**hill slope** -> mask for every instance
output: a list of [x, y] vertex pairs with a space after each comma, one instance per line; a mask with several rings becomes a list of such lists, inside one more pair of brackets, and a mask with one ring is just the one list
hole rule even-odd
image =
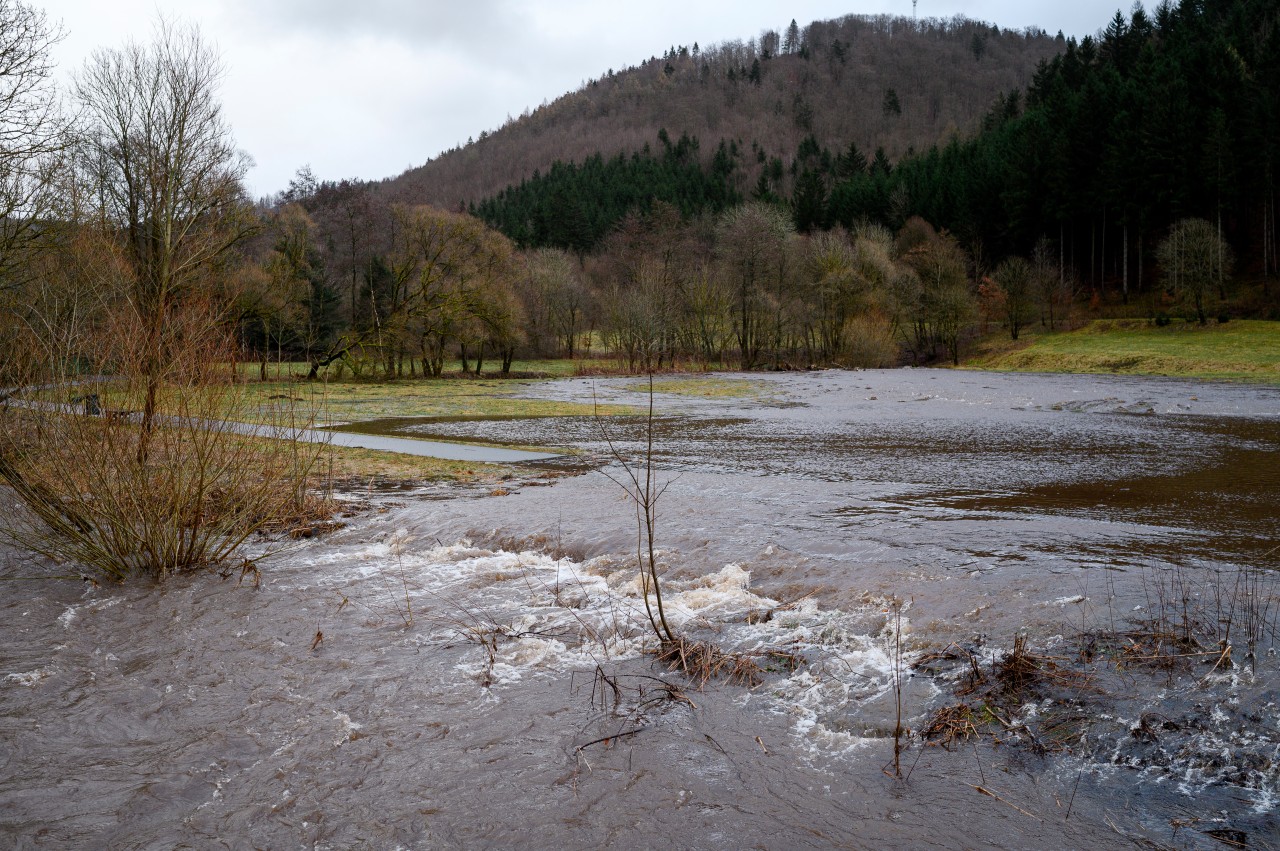
[[709, 162], [720, 139], [736, 140], [746, 156], [744, 180], [752, 181], [774, 156], [790, 163], [801, 141], [812, 135], [822, 146], [840, 150], [853, 141], [865, 152], [882, 146], [891, 159], [957, 135], [969, 135], [997, 95], [1027, 86], [1039, 62], [1061, 52], [1065, 42], [1036, 31], [1014, 32], [963, 19], [920, 21], [888, 17], [849, 16], [782, 33], [767, 32], [746, 42], [731, 41], [709, 49], [682, 46], [621, 72], [610, 71], [572, 92], [386, 183], [381, 188], [389, 199], [451, 207], [485, 198], [560, 161], [580, 162], [596, 152], [608, 156], [641, 150], [664, 128], [674, 138], [686, 133], [702, 140], [701, 156]]

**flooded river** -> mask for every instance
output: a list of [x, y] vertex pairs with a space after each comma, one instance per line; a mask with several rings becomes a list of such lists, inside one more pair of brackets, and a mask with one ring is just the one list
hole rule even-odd
[[[120, 588], [38, 579], [6, 581], [0, 630], [0, 833], [14, 847], [460, 847], [899, 848], [1224, 847], [1223, 841], [1280, 848], [1280, 686], [1274, 618], [1280, 607], [1280, 389], [1155, 379], [901, 370], [741, 376], [749, 396], [655, 395], [654, 468], [664, 485], [656, 528], [671, 618], [680, 632], [742, 653], [781, 651], [802, 662], [795, 668], [765, 654], [757, 687], [714, 682], [701, 690], [654, 664], [635, 572], [636, 514], [615, 481], [646, 446], [645, 417], [395, 423], [400, 436], [537, 445], [577, 454], [528, 464], [501, 488], [427, 488], [382, 495], [334, 535], [295, 543], [263, 563], [262, 585], [202, 575]], [[1063, 672], [1084, 655], [1081, 637], [1178, 607], [1212, 605], [1215, 621], [1233, 618], [1235, 645], [1249, 622], [1262, 620], [1253, 665], [1196, 660], [1184, 669], [1143, 667], [1140, 656], [1072, 679], [1073, 735], [1053, 749], [1020, 733], [1067, 705], [1046, 693], [1028, 701], [1002, 731], [947, 749], [910, 738], [898, 778], [891, 775], [899, 679], [905, 725], [917, 731], [956, 696], [959, 672], [913, 664], [963, 648], [986, 667], [1020, 636]], [[540, 399], [645, 404], [637, 379], [569, 380], [535, 386]], [[49, 568], [5, 551], [4, 577], [36, 577]]]

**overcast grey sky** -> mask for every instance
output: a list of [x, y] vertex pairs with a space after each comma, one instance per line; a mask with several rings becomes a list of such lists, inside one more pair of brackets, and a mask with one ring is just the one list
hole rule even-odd
[[[238, 144], [256, 160], [248, 184], [254, 196], [281, 190], [300, 166], [309, 163], [319, 178], [391, 177], [561, 94], [608, 70], [638, 63], [675, 45], [709, 44], [755, 36], [768, 27], [782, 31], [793, 17], [800, 25], [853, 13], [912, 15], [910, 0], [798, 0], [785, 4], [748, 0], [646, 0], [626, 4], [596, 0], [130, 0], [28, 0], [64, 24], [68, 36], [55, 52], [62, 77], [79, 68], [94, 49], [149, 38], [157, 11], [178, 21], [195, 22], [221, 52], [228, 69], [221, 97]], [[919, 18], [964, 16], [1018, 29], [1033, 25], [1079, 37], [1097, 32], [1127, 1], [1087, 0], [1065, 3], [1042, 0], [919, 0]]]

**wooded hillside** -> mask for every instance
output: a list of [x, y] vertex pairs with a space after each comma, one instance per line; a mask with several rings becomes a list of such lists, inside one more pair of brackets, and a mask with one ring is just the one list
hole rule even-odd
[[822, 146], [840, 150], [852, 142], [868, 152], [882, 146], [890, 159], [953, 137], [971, 135], [997, 95], [1028, 85], [1039, 62], [1065, 49], [1065, 41], [1038, 31], [1016, 32], [961, 18], [913, 22], [910, 18], [852, 16], [767, 32], [746, 41], [730, 41], [715, 46], [679, 45], [634, 67], [606, 71], [579, 89], [512, 120], [495, 132], [482, 132], [474, 143], [451, 151], [384, 184], [389, 200], [431, 204], [448, 209], [483, 199], [550, 167], [554, 161], [582, 163], [588, 156], [639, 152], [665, 129], [673, 140], [685, 134], [704, 140], [701, 162], [709, 165], [720, 139], [735, 141], [745, 154], [739, 189], [749, 190], [773, 157], [790, 163], [802, 141], [811, 136]]

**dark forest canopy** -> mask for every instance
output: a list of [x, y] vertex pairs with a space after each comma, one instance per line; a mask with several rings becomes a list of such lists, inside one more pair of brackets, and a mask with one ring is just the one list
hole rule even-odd
[[[1087, 281], [1100, 285], [1106, 278], [1125, 283], [1149, 265], [1143, 262], [1175, 221], [1194, 216], [1214, 222], [1251, 271], [1275, 269], [1275, 199], [1280, 143], [1280, 34], [1276, 4], [1262, 0], [1202, 0], [1174, 5], [1165, 1], [1149, 16], [1138, 6], [1128, 19], [1117, 13], [1098, 40], [1087, 38], [1041, 66], [1026, 93], [1013, 92], [996, 104], [977, 138], [906, 158], [895, 170], [889, 189], [907, 197], [909, 210], [950, 229], [972, 247], [980, 243], [994, 256], [1026, 251], [1041, 237], [1057, 240]], [[835, 208], [836, 220], [868, 211]]]
[[742, 201], [743, 196], [737, 187], [740, 157], [737, 144], [721, 142], [708, 168], [698, 162], [698, 140], [685, 135], [673, 144], [665, 129], [658, 134], [662, 152], [655, 154], [648, 147], [630, 157], [620, 154], [607, 161], [597, 153], [579, 165], [556, 162], [545, 176], [539, 174], [472, 208], [472, 212], [523, 247], [560, 247], [582, 253], [595, 247], [632, 210], [647, 210], [655, 200], [673, 205], [687, 218], [706, 212], [719, 212]]

